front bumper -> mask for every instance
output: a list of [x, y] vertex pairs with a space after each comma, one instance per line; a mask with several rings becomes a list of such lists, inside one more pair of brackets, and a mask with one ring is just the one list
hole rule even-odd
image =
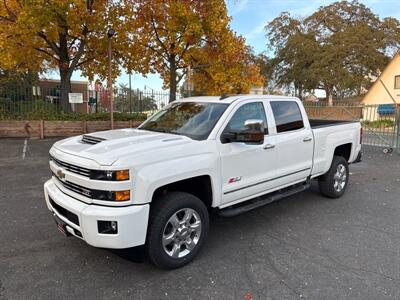
[[[149, 204], [141, 205], [134, 205], [123, 207], [109, 207], [84, 203], [61, 192], [51, 179], [44, 184], [44, 192], [47, 205], [50, 211], [67, 224], [67, 229], [70, 234], [82, 239], [90, 245], [103, 248], [119, 249], [133, 247], [145, 244], [149, 213]], [[118, 234], [107, 234], [99, 233], [97, 221], [114, 221], [118, 222]], [[78, 219], [76, 221], [75, 214]], [[52, 199], [53, 205], [51, 203]]]

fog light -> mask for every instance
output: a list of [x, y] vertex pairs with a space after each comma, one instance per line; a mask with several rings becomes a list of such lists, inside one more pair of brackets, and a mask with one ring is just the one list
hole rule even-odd
[[102, 234], [117, 234], [118, 232], [118, 225], [117, 221], [98, 221], [98, 232]]

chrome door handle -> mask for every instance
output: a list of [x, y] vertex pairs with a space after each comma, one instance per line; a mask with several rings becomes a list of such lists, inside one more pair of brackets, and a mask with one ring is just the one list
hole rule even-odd
[[312, 138], [311, 137], [307, 137], [303, 139], [303, 142], [308, 142], [312, 141]]
[[267, 149], [271, 149], [275, 148], [275, 145], [271, 144], [267, 144], [263, 147], [266, 151]]

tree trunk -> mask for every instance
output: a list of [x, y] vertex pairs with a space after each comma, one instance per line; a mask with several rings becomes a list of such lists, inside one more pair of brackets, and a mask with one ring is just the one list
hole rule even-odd
[[325, 89], [326, 95], [326, 100], [329, 106], [333, 106], [333, 97], [331, 88], [327, 88]]
[[59, 104], [61, 108], [67, 111], [69, 111], [69, 95], [68, 95], [71, 91], [71, 80], [72, 72], [69, 71], [71, 70], [65, 70], [60, 67], [60, 100]]
[[169, 102], [172, 102], [176, 100], [177, 82], [177, 74], [175, 56], [173, 55], [171, 55], [169, 61], [170, 68], [169, 91]]

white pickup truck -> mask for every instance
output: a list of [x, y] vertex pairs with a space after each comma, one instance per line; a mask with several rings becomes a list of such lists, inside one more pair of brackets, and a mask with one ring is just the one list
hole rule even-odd
[[216, 212], [223, 216], [233, 216], [307, 189], [312, 179], [318, 180], [321, 194], [335, 199], [344, 193], [348, 183], [349, 171], [348, 164], [357, 161], [360, 155], [362, 133], [360, 122], [309, 120], [301, 101], [294, 97], [245, 95], [225, 97], [196, 97], [179, 100], [169, 104], [142, 124], [139, 128], [104, 131], [69, 138], [56, 142], [50, 150], [50, 167], [53, 177], [44, 184], [45, 200], [63, 234], [75, 236], [96, 247], [122, 249], [146, 244], [147, 254], [153, 263], [162, 268], [175, 268], [185, 265], [193, 259], [205, 242], [209, 227], [209, 212]]

